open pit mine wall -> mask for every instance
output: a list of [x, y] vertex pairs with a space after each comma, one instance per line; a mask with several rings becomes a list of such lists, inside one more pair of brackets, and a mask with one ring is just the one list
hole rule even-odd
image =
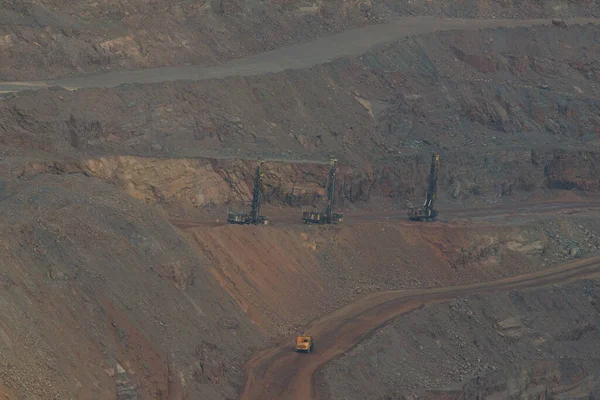
[[[196, 207], [250, 202], [255, 161], [187, 158], [168, 158], [125, 156], [95, 158], [77, 162], [29, 163], [19, 175], [24, 176], [40, 173], [81, 173], [99, 178], [122, 188], [131, 196], [149, 203], [171, 206]], [[495, 202], [504, 197], [526, 197], [550, 190], [574, 190], [586, 192], [600, 192], [600, 152], [551, 150], [545, 151], [507, 151], [485, 153], [441, 153], [441, 169], [438, 195], [440, 199], [457, 200], [468, 202]], [[338, 175], [337, 188], [338, 203], [342, 206], [358, 202], [366, 202], [375, 197], [392, 199], [402, 203], [407, 200], [420, 202], [425, 193], [430, 159], [429, 152], [418, 155], [404, 156], [374, 164], [355, 166], [341, 162]], [[301, 207], [320, 206], [324, 200], [328, 169], [328, 164], [277, 162], [267, 161], [264, 166], [264, 198], [269, 204]]]
[[377, 23], [395, 16], [431, 15], [455, 17], [514, 18], [600, 16], [600, 8], [595, 0], [558, 0], [550, 1], [528, 0], [515, 1], [499, 0], [474, 0], [466, 2], [450, 2], [445, 0], [318, 0], [309, 2], [302, 0], [212, 0], [192, 2], [167, 1], [150, 3], [146, 0], [112, 1], [99, 2], [90, 0], [80, 1], [47, 0], [40, 2], [16, 0], [2, 2], [2, 8], [7, 11], [0, 21], [0, 80], [33, 80], [56, 77], [76, 73], [127, 68], [143, 68], [190, 63], [209, 65], [312, 39], [321, 35], [345, 30], [349, 27]]

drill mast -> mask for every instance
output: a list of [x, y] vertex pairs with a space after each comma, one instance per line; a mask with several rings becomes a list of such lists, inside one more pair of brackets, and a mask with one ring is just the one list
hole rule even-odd
[[430, 168], [429, 185], [426, 199], [424, 205], [426, 207], [432, 207], [437, 193], [437, 184], [439, 169], [439, 154], [435, 152], [432, 156], [431, 166]]
[[264, 225], [268, 224], [268, 217], [260, 215], [261, 198], [262, 180], [263, 174], [260, 170], [264, 161], [260, 161], [255, 171], [255, 176], [253, 182], [253, 196], [251, 206], [251, 210], [249, 214], [245, 213], [240, 213], [228, 212], [228, 223], [233, 224], [238, 224], [242, 225], [245, 224]]
[[335, 180], [337, 169], [337, 160], [335, 159], [330, 160], [332, 166], [330, 170], [328, 185], [327, 192], [328, 200], [328, 204], [325, 213], [327, 219], [330, 220], [332, 219], [334, 214], [335, 196]]
[[250, 216], [252, 223], [257, 223], [254, 221], [258, 221], [260, 217], [260, 208], [261, 196], [262, 178], [263, 174], [261, 172], [262, 161], [256, 168], [254, 181], [253, 188], [253, 196], [251, 209]]
[[343, 215], [335, 212], [335, 181], [337, 170], [337, 159], [333, 158], [330, 160], [331, 168], [330, 170], [327, 188], [327, 205], [324, 213], [312, 212], [313, 211], [304, 212], [302, 218], [305, 223], [324, 224], [335, 224], [343, 222]]
[[438, 213], [434, 208], [434, 204], [437, 192], [437, 184], [440, 166], [439, 159], [439, 153], [435, 152], [432, 156], [429, 179], [429, 183], [425, 201], [420, 208], [409, 207], [408, 213], [409, 219], [418, 221], [429, 220], [433, 220], [437, 217]]

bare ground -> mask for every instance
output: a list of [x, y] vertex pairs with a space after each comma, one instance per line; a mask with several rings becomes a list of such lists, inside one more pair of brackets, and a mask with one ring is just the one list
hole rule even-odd
[[346, 355], [326, 366], [317, 379], [320, 398], [360, 399], [367, 398], [390, 399], [436, 398], [457, 399], [484, 397], [511, 399], [548, 397], [557, 399], [594, 398], [600, 393], [598, 320], [599, 288], [597, 279], [546, 288], [456, 299], [444, 304], [429, 306], [394, 320], [378, 330], [368, 339], [357, 346]]
[[258, 353], [247, 363], [248, 377], [241, 399], [278, 398], [284, 396], [291, 399], [316, 398], [313, 386], [314, 375], [324, 364], [348, 351], [363, 339], [373, 330], [398, 315], [404, 314], [425, 305], [471, 294], [482, 294], [554, 284], [587, 277], [598, 277], [600, 264], [597, 257], [552, 269], [548, 269], [538, 273], [484, 284], [452, 288], [378, 293], [364, 298], [359, 301], [323, 317], [307, 326], [305, 330], [320, 340], [315, 341], [316, 352], [307, 357], [303, 354], [294, 353], [291, 341]]
[[241, 363], [262, 340], [257, 330], [206, 269], [206, 260], [196, 255], [169, 224], [163, 214], [134, 200], [114, 188], [95, 179], [75, 176], [44, 176], [4, 185], [0, 191], [2, 264], [0, 300], [3, 311], [0, 327], [0, 381], [24, 399], [110, 399], [155, 398], [171, 399], [182, 398], [187, 391], [206, 398], [223, 399], [234, 396], [243, 376]]
[[[432, 20], [465, 27], [465, 21], [414, 18], [392, 21], [398, 15], [505, 18], [598, 17], [596, 3], [475, 1], [459, 4], [421, 0], [407, 2], [320, 2], [307, 8], [297, 2], [237, 2], [183, 3], [107, 2], [91, 8], [88, 2], [45, 1], [43, 6], [19, 1], [1, 2], [0, 50], [2, 79], [34, 80], [171, 65], [181, 69], [99, 75], [83, 84], [64, 77], [66, 87], [189, 77], [222, 79], [137, 84], [72, 91], [56, 88], [10, 94], [0, 101], [0, 246], [3, 250], [0, 299], [6, 312], [0, 319], [0, 398], [186, 399], [195, 397], [225, 399], [238, 396], [244, 381], [243, 362], [274, 338], [292, 337], [305, 323], [376, 292], [402, 288], [415, 290], [485, 281], [532, 271], [548, 272], [548, 267], [593, 254], [600, 247], [596, 209], [580, 206], [587, 196], [599, 192], [598, 26], [590, 25], [438, 32], [410, 37], [359, 53], [405, 35], [432, 29]], [[269, 157], [265, 187], [266, 211], [281, 222], [265, 229], [196, 223], [194, 216], [221, 218], [226, 207], [246, 207], [254, 157]], [[338, 227], [305, 227], [293, 222], [302, 207], [321, 208], [327, 167], [322, 164], [334, 152], [341, 160], [338, 204], [357, 219]], [[441, 151], [444, 162], [439, 184], [443, 221], [429, 225], [409, 224], [396, 218], [406, 199], [421, 201], [430, 151]], [[455, 394], [470, 394], [512, 382], [510, 367], [484, 378], [483, 390], [470, 381], [472, 366], [458, 363], [450, 352], [452, 374], [423, 381], [405, 379], [408, 389], [440, 389], [436, 384], [457, 383]], [[585, 389], [579, 380], [561, 373], [571, 365], [587, 377], [594, 363], [517, 364], [550, 371], [542, 390]], [[285, 361], [276, 373], [300, 383], [303, 399], [310, 398], [311, 359], [300, 358], [295, 371]], [[568, 286], [538, 316], [548, 319], [580, 287]], [[333, 373], [323, 397], [343, 395], [344, 380]], [[522, 202], [550, 199], [580, 205], [572, 210]], [[317, 341], [336, 353], [348, 350], [356, 341], [327, 345], [327, 334]], [[386, 21], [390, 23], [307, 42], [321, 35]], [[578, 296], [573, 308], [595, 316]], [[373, 329], [372, 323], [359, 324], [357, 336]], [[173, 227], [168, 220], [187, 223], [184, 233]], [[398, 381], [383, 379], [381, 395]], [[400, 311], [393, 307], [382, 310], [391, 318]], [[284, 391], [277, 385], [249, 389]], [[297, 312], [298, 298], [311, 305]], [[548, 359], [556, 347], [548, 346], [542, 355]], [[509, 25], [531, 24], [527, 21], [502, 21]], [[501, 206], [473, 210], [473, 204]], [[276, 50], [282, 46], [301, 42], [305, 45]], [[536, 371], [523, 376], [540, 381]], [[512, 306], [502, 302], [499, 314]], [[563, 322], [573, 322], [567, 309]], [[452, 319], [439, 324], [452, 329]], [[522, 351], [518, 342], [508, 351]]]

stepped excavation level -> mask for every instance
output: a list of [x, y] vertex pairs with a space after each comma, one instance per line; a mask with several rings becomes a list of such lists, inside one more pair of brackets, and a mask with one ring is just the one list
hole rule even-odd
[[0, 3], [0, 400], [238, 400], [600, 399], [600, 2], [581, 0], [462, 1], [418, 0], [264, 1], [232, 0], [71, 2], [6, 0]]

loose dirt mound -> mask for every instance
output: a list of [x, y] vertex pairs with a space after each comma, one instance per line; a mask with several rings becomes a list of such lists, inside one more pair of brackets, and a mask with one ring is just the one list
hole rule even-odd
[[162, 215], [95, 179], [75, 176], [46, 176], [3, 186], [0, 192], [0, 246], [2, 250], [0, 281], [3, 316], [0, 329], [0, 381], [26, 399], [114, 399], [116, 386], [118, 399], [143, 398], [180, 399], [187, 392], [206, 398], [226, 398], [234, 395], [242, 377], [240, 364], [261, 341], [258, 331], [250, 324], [234, 302], [205, 268], [206, 261], [198, 257], [177, 234]]

